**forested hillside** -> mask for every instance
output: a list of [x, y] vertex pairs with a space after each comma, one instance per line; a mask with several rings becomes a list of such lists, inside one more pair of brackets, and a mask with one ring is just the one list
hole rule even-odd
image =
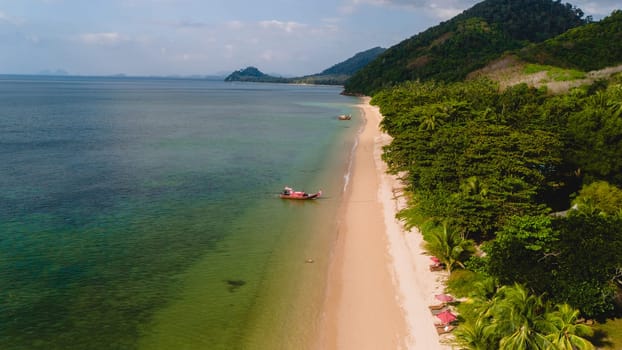
[[617, 315], [616, 298], [622, 289], [622, 112], [622, 74], [614, 78], [572, 90], [565, 94], [551, 95], [547, 91], [522, 84], [502, 90], [491, 80], [474, 80], [452, 83], [432, 82], [406, 82], [380, 92], [372, 98], [384, 117], [380, 126], [394, 138], [382, 154], [391, 172], [402, 174], [410, 197], [409, 207], [398, 215], [410, 226], [417, 226], [423, 235], [427, 251], [439, 259], [450, 273], [448, 284], [449, 292], [469, 300], [456, 305], [461, 319], [454, 332], [456, 342], [462, 349], [593, 349], [591, 341], [597, 342], [591, 327], [579, 322], [581, 317], [602, 319]]
[[519, 56], [525, 61], [567, 68], [578, 69], [584, 71], [596, 70], [622, 63], [622, 10], [617, 10], [603, 20], [572, 29], [567, 32], [538, 44], [530, 46], [519, 52]]
[[389, 49], [347, 81], [345, 85], [345, 93], [371, 95], [382, 88], [402, 81], [417, 80], [459, 81], [465, 78], [469, 72], [482, 67], [505, 52], [522, 48], [534, 42], [539, 42], [558, 35], [588, 22], [580, 9], [557, 1], [543, 0], [487, 0], [476, 5], [457, 16], [408, 39]]

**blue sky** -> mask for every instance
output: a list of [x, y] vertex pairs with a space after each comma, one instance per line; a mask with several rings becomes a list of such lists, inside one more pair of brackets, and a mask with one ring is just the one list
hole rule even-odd
[[[317, 73], [364, 50], [377, 46], [388, 47], [454, 16], [478, 2], [473, 0], [243, 0], [0, 0], [0, 74], [34, 74], [44, 71], [62, 70], [79, 75], [107, 75], [112, 74], [145, 75], [194, 75], [223, 74], [252, 65], [265, 72], [287, 75], [301, 75]], [[619, 0], [578, 1], [570, 2], [597, 20], [619, 7]]]

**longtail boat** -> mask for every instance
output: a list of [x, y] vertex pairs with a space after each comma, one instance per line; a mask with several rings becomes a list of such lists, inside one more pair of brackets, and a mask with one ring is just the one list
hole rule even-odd
[[321, 196], [322, 192], [320, 189], [317, 193], [311, 194], [307, 193], [303, 191], [295, 191], [291, 188], [289, 187], [285, 187], [284, 189], [279, 195], [281, 199], [307, 200], [319, 198]]

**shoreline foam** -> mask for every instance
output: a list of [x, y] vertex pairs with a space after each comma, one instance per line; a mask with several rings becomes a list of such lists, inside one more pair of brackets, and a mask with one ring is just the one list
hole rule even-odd
[[405, 231], [402, 224], [395, 218], [395, 214], [406, 205], [404, 198], [397, 195], [401, 190], [401, 184], [397, 177], [386, 174], [386, 164], [381, 160], [382, 146], [390, 142], [390, 137], [380, 131], [379, 124], [381, 116], [377, 108], [369, 105], [369, 98], [364, 98], [360, 107], [365, 123], [354, 152], [353, 167], [343, 206], [339, 213], [342, 218], [327, 277], [328, 283], [322, 316], [321, 332], [316, 349], [449, 349], [448, 346], [441, 345], [433, 324], [434, 320], [427, 306], [433, 303], [433, 294], [442, 291], [441, 275], [432, 273], [428, 270], [429, 260], [421, 248], [422, 239], [420, 234]]

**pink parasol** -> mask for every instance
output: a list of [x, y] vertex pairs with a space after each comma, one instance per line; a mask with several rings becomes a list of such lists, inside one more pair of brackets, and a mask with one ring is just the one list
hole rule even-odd
[[430, 258], [435, 264], [439, 264], [440, 262], [440, 261], [437, 257], [433, 256], [430, 257]]
[[445, 302], [450, 302], [454, 300], [454, 299], [451, 295], [445, 294], [439, 294], [435, 295], [435, 298], [440, 301]]
[[447, 324], [455, 320], [456, 320], [457, 316], [452, 313], [448, 310], [446, 310], [436, 315], [436, 317], [440, 319], [443, 324]]

